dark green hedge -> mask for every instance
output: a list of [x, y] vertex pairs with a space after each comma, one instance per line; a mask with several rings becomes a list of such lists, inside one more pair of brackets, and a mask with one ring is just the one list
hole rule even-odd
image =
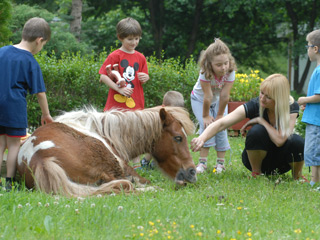
[[[93, 54], [83, 56], [79, 54], [65, 53], [59, 59], [53, 54], [49, 57], [46, 52], [42, 52], [35, 56], [42, 70], [47, 90], [47, 95], [50, 112], [53, 117], [60, 114], [63, 111], [69, 111], [81, 108], [88, 105], [94, 106], [97, 110], [102, 111], [106, 101], [108, 89], [106, 85], [99, 83], [99, 76], [98, 72], [108, 53], [104, 52], [97, 56]], [[145, 99], [146, 107], [151, 107], [161, 105], [163, 96], [166, 91], [173, 90], [180, 91], [184, 96], [186, 106], [191, 114], [190, 97], [190, 93], [198, 75], [198, 66], [191, 57], [184, 65], [179, 59], [157, 59], [154, 57], [147, 58], [148, 64], [150, 79], [144, 86]], [[30, 95], [27, 97], [28, 105], [28, 117], [29, 127], [32, 129], [40, 125], [41, 111], [35, 95]]]

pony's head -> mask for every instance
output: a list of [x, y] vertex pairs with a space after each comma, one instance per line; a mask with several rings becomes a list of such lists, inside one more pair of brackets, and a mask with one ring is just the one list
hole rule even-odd
[[175, 108], [168, 107], [164, 108], [161, 108], [159, 112], [162, 125], [162, 132], [161, 136], [154, 145], [152, 154], [158, 163], [158, 166], [171, 178], [179, 185], [183, 185], [188, 182], [193, 183], [196, 181], [196, 169], [189, 150], [187, 139], [187, 134], [191, 134], [194, 130], [194, 125], [185, 111], [181, 108]]

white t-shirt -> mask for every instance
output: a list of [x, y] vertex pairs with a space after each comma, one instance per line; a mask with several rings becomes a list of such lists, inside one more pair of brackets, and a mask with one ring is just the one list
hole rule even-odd
[[193, 89], [192, 94], [199, 100], [203, 102], [204, 94], [204, 93], [201, 86], [201, 81], [207, 82], [211, 82], [211, 88], [213, 95], [212, 103], [213, 103], [219, 100], [221, 90], [225, 82], [234, 82], [235, 78], [235, 71], [231, 71], [233, 72], [227, 74], [223, 76], [220, 80], [216, 78], [212, 80], [210, 80], [206, 79], [205, 74], [204, 72], [202, 75], [200, 71], [199, 77]]

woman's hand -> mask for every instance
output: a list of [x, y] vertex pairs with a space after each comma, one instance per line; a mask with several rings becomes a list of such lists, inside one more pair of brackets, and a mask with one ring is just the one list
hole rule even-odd
[[199, 137], [197, 138], [192, 139], [191, 144], [191, 148], [193, 152], [199, 151], [202, 146], [204, 145], [204, 141]]
[[259, 124], [261, 119], [260, 117], [255, 117], [257, 118], [254, 118], [245, 123], [240, 130], [241, 135], [244, 136], [245, 136], [246, 131], [245, 133], [245, 131], [247, 127], [257, 124]]

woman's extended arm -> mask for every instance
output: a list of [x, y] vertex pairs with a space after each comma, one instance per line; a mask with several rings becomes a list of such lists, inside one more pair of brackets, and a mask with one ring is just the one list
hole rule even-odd
[[191, 143], [191, 147], [192, 151], [196, 151], [200, 150], [200, 149], [207, 140], [214, 136], [219, 132], [241, 121], [246, 118], [244, 106], [242, 105], [236, 109], [232, 112], [225, 116], [210, 124], [201, 135], [197, 138], [192, 139]]

